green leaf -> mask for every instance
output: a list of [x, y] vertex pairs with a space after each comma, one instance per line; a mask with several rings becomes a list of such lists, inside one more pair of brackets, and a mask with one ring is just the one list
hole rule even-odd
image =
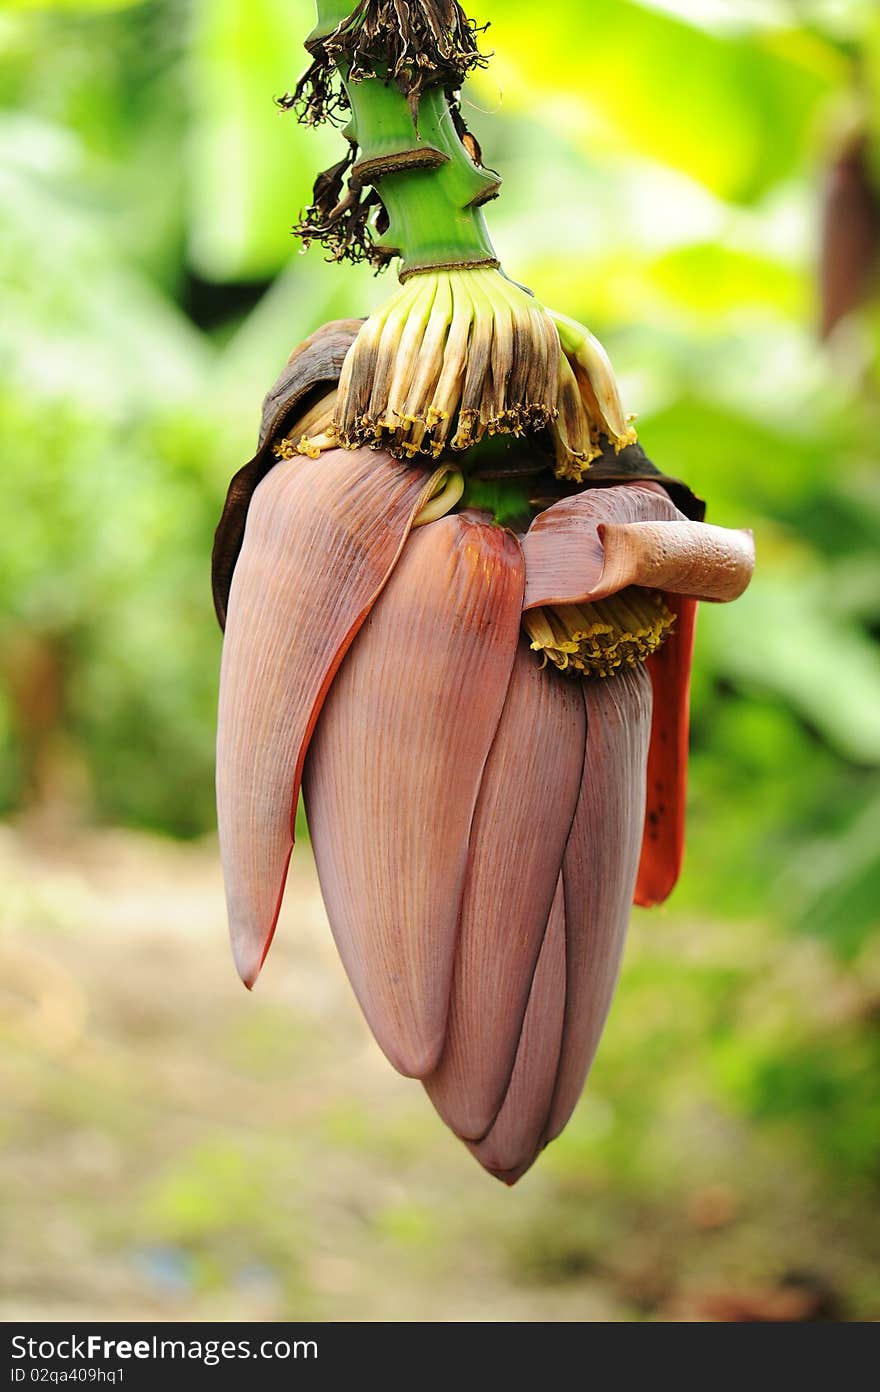
[[880, 852], [878, 848], [878, 828], [880, 824], [880, 799], [874, 798], [845, 833], [820, 842], [810, 841], [799, 855], [790, 875], [790, 892], [800, 906], [799, 923], [804, 930], [828, 939], [845, 958], [854, 957], [876, 928], [880, 890]]
[[842, 756], [861, 766], [880, 766], [880, 651], [862, 630], [848, 623], [836, 613], [824, 578], [796, 572], [786, 577], [762, 572], [760, 534], [758, 538], [759, 570], [748, 592], [734, 605], [703, 608], [700, 639], [710, 647], [716, 669], [735, 683], [773, 692], [782, 698]]
[[122, 10], [143, 2], [141, 0], [5, 0], [4, 8], [16, 12], [54, 12], [80, 13], [93, 11]]
[[192, 40], [192, 95], [194, 115], [190, 201], [190, 257], [202, 275], [217, 281], [266, 279], [279, 270], [298, 249], [289, 231], [311, 199], [312, 184], [318, 172], [342, 157], [343, 139], [333, 128], [316, 131], [299, 126], [293, 113], [281, 113], [272, 101], [293, 87], [307, 60], [302, 44], [314, 21], [314, 8], [307, 0], [214, 0], [196, 7]]
[[90, 167], [80, 144], [71, 136], [42, 122], [0, 113], [0, 276], [4, 289], [0, 339], [0, 357], [7, 380], [36, 396], [61, 396], [96, 403], [115, 411], [181, 398], [198, 388], [210, 357], [208, 345], [181, 312], [129, 260], [114, 234], [112, 216], [96, 197]]
[[538, 21], [531, 0], [510, 0], [491, 31], [496, 57], [488, 75], [479, 80], [484, 106], [497, 97], [499, 85], [506, 105], [518, 110], [533, 105], [538, 91], [549, 131], [558, 127], [585, 150], [611, 146], [638, 152], [684, 171], [727, 199], [753, 203], [781, 177], [802, 166], [809, 149], [810, 125], [821, 101], [848, 70], [837, 49], [802, 30], [763, 31], [725, 38], [623, 0], [608, 0], [586, 9], [579, 4], [545, 5]]

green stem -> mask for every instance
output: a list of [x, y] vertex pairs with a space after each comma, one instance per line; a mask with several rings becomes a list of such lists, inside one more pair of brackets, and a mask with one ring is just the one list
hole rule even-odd
[[317, 19], [314, 27], [305, 42], [307, 49], [317, 40], [325, 37], [333, 31], [352, 11], [357, 0], [316, 0]]
[[389, 218], [389, 229], [376, 243], [402, 255], [401, 279], [412, 273], [439, 267], [498, 265], [481, 206], [497, 194], [499, 180], [476, 166], [454, 128], [448, 99], [442, 91], [432, 88], [422, 95], [418, 108], [418, 127], [414, 124], [407, 100], [394, 85], [377, 78], [345, 84], [353, 112], [348, 134], [358, 141], [360, 156], [353, 173], [377, 188]]
[[[375, 186], [390, 219], [387, 233], [372, 236], [377, 245], [401, 256], [400, 278], [439, 267], [498, 265], [481, 206], [497, 195], [501, 180], [475, 163], [455, 129], [449, 97], [440, 87], [429, 87], [420, 94], [416, 111], [394, 80], [381, 75], [351, 82], [347, 65], [337, 64], [353, 114], [345, 134], [359, 146], [359, 156], [352, 173], [361, 183]], [[318, 0], [319, 22], [308, 41], [328, 35], [348, 12], [347, 0]]]

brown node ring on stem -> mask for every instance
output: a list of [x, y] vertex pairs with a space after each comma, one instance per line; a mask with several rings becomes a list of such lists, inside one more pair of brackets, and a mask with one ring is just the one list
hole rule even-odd
[[429, 145], [420, 149], [410, 150], [359, 161], [352, 167], [352, 177], [363, 183], [374, 182], [386, 175], [410, 170], [438, 168], [449, 162], [450, 156]]

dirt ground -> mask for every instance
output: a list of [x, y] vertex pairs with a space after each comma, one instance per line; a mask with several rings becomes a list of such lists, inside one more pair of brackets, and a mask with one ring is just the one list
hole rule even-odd
[[[762, 1319], [821, 1317], [829, 1281], [859, 1292], [863, 1308], [874, 1296], [876, 1280], [857, 1239], [826, 1260], [827, 1246], [864, 1224], [864, 1214], [824, 1214], [808, 1170], [780, 1172], [777, 1154], [749, 1141], [750, 1177], [744, 1188], [737, 1177], [742, 1156], [736, 1123], [675, 1101], [664, 1124], [700, 1160], [684, 1187], [666, 1173], [646, 1198], [616, 1167], [606, 1139], [615, 1116], [605, 1088], [585, 1100], [572, 1131], [512, 1192], [486, 1177], [440, 1123], [418, 1085], [393, 1073], [366, 1031], [331, 943], [308, 847], [298, 850], [281, 922], [264, 974], [252, 995], [240, 987], [227, 952], [221, 882], [214, 843], [186, 846], [112, 830], [47, 838], [44, 832], [0, 827], [0, 991], [3, 1247], [0, 1317], [38, 1319], [602, 1320], [743, 1318], [736, 1301], [764, 1301]], [[623, 1071], [642, 1008], [637, 994], [609, 1026], [611, 1057]], [[791, 1278], [794, 1263], [822, 1275]]]

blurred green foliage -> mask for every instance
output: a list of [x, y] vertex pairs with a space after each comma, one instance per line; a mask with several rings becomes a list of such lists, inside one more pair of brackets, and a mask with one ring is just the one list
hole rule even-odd
[[[466, 115], [506, 185], [490, 221], [503, 263], [548, 302], [590, 324], [608, 346], [649, 455], [708, 499], [711, 520], [756, 529], [760, 565], [752, 588], [739, 604], [701, 612], [695, 685], [689, 864], [673, 907], [684, 915], [764, 922], [775, 941], [821, 940], [858, 988], [859, 1009], [834, 1027], [812, 1028], [787, 1007], [739, 1039], [737, 967], [722, 981], [689, 977], [717, 1082], [744, 1116], [784, 1124], [793, 1115], [831, 1175], [877, 1186], [880, 865], [880, 477], [877, 310], [849, 320], [828, 347], [818, 345], [816, 264], [821, 184], [836, 130], [858, 101], [880, 122], [880, 26], [872, 3], [696, 0], [563, 0], [536, 13], [528, 0], [494, 0], [490, 38], [497, 57], [466, 93]], [[189, 835], [211, 829], [213, 716], [220, 641], [209, 602], [210, 540], [229, 476], [250, 453], [260, 400], [291, 346], [327, 318], [367, 311], [388, 289], [361, 270], [298, 255], [288, 231], [340, 139], [334, 131], [305, 132], [271, 105], [302, 68], [301, 39], [312, 24], [309, 0], [162, 0], [68, 3], [0, 7], [0, 433], [5, 463], [0, 592], [0, 804], [7, 813], [52, 790], [60, 731], [68, 767], [62, 790], [97, 818]], [[28, 662], [36, 675], [52, 670], [57, 690], [45, 719], [28, 716]], [[431, 1225], [402, 1205], [384, 1215], [386, 1230], [428, 1241]], [[658, 1019], [652, 1064], [677, 1050], [677, 1021]], [[162, 1221], [173, 1226], [181, 1194], [173, 1187], [156, 1198]], [[221, 1155], [214, 1167], [217, 1203], [237, 1179]], [[574, 1164], [585, 1111], [557, 1165]], [[654, 961], [644, 990], [663, 992]]]

